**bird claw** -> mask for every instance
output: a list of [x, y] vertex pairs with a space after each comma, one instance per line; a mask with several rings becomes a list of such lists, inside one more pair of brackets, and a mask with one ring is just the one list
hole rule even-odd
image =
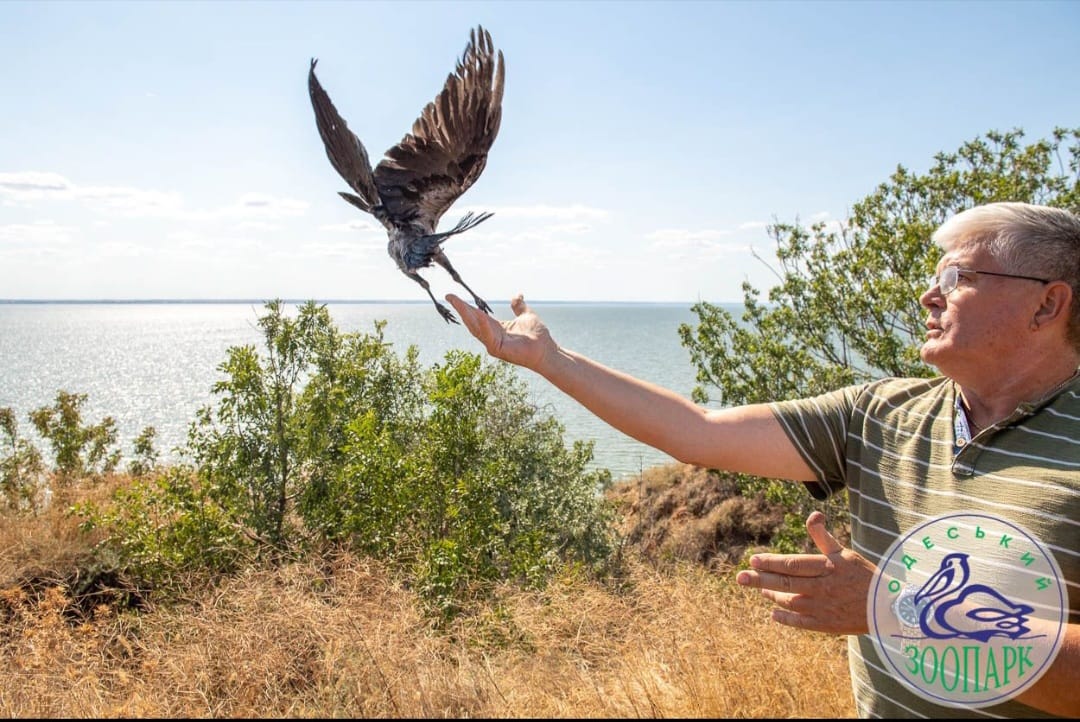
[[447, 323], [459, 324], [460, 323], [451, 311], [443, 305], [437, 302], [434, 304], [440, 314]]
[[474, 297], [476, 304], [477, 308], [483, 311], [489, 315], [493, 315], [493, 309], [482, 299], [478, 297]]

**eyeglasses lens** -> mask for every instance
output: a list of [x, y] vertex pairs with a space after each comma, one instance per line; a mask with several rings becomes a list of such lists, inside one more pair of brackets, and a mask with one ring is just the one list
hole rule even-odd
[[941, 295], [947, 295], [955, 289], [958, 283], [959, 278], [958, 269], [954, 266], [946, 266], [939, 275], [932, 279], [931, 288], [937, 286]]

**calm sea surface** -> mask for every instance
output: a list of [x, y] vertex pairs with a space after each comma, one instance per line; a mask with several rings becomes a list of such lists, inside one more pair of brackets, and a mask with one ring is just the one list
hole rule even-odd
[[[36, 439], [28, 417], [30, 410], [53, 404], [58, 390], [89, 395], [83, 410], [84, 423], [97, 423], [108, 414], [116, 420], [122, 451], [130, 455], [133, 440], [146, 425], [157, 430], [155, 445], [164, 461], [177, 458], [173, 449], [185, 441], [188, 426], [199, 407], [216, 403], [210, 387], [222, 376], [217, 369], [229, 347], [253, 343], [261, 353], [264, 346], [255, 321], [265, 310], [260, 302], [198, 303], [153, 303], [0, 303], [0, 406], [15, 409], [21, 435]], [[676, 333], [680, 323], [697, 321], [688, 304], [532, 303], [560, 344], [608, 365], [689, 396], [694, 384], [694, 371]], [[340, 331], [373, 331], [375, 320], [386, 320], [385, 336], [400, 353], [415, 344], [425, 367], [442, 360], [445, 351], [455, 348], [481, 353], [483, 349], [462, 326], [445, 325], [429, 303], [331, 302], [326, 305]], [[519, 369], [536, 405], [565, 425], [565, 440], [595, 440], [595, 466], [610, 469], [616, 479], [651, 466], [671, 462], [671, 458], [612, 429], [534, 374]], [[509, 314], [506, 302], [492, 303], [501, 319]], [[297, 304], [285, 305], [292, 316]]]

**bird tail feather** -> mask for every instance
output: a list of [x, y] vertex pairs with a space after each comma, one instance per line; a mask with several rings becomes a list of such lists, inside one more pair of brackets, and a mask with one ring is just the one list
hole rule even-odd
[[464, 232], [473, 228], [489, 218], [494, 214], [490, 212], [486, 212], [476, 215], [470, 211], [465, 214], [452, 229], [444, 233], [437, 234], [442, 237], [446, 237]]

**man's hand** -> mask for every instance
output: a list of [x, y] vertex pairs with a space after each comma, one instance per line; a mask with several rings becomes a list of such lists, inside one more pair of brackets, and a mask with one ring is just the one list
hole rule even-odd
[[536, 314], [531, 311], [520, 293], [511, 300], [511, 308], [515, 315], [512, 320], [501, 322], [471, 306], [456, 295], [448, 294], [445, 298], [455, 309], [472, 335], [481, 341], [491, 356], [537, 371], [541, 368], [548, 354], [557, 351], [557, 347], [545, 326]]
[[739, 572], [735, 580], [740, 584], [761, 589], [762, 596], [777, 604], [771, 615], [774, 621], [793, 627], [838, 634], [862, 634], [870, 631], [867, 616], [867, 597], [875, 568], [870, 562], [852, 550], [844, 549], [825, 527], [825, 515], [815, 510], [807, 519], [807, 529], [821, 555], [799, 554], [795, 555], [757, 554], [750, 558], [751, 569]]

